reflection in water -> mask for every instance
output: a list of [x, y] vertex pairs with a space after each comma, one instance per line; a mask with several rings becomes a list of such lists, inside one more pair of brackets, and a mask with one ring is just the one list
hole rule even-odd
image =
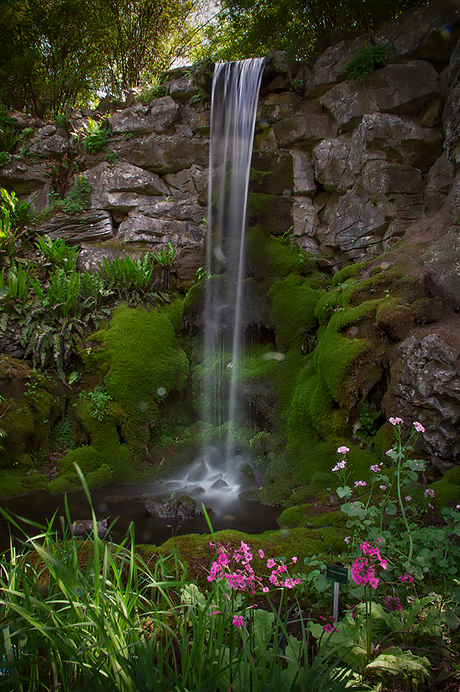
[[[199, 507], [203, 500], [206, 506], [211, 508], [209, 514], [214, 530], [233, 529], [249, 533], [260, 533], [267, 530], [278, 528], [276, 521], [281, 509], [268, 507], [255, 502], [239, 499], [229, 492], [227, 499], [221, 491], [217, 497], [211, 493], [205, 495], [198, 484], [194, 490], [182, 480], [128, 485], [118, 485], [103, 489], [92, 490], [91, 495], [97, 518], [101, 519], [108, 516], [115, 522], [109, 537], [117, 543], [124, 539], [132, 521], [134, 525], [136, 544], [145, 543], [159, 545], [174, 535], [183, 535], [191, 533], [210, 533], [205, 517], [202, 515], [190, 520], [179, 520], [146, 516], [145, 501], [149, 499], [157, 499], [185, 494], [193, 496]], [[54, 528], [60, 530], [65, 517], [64, 502], [64, 495], [39, 492], [33, 494], [2, 501], [2, 508], [10, 513], [45, 526], [56, 511]], [[85, 493], [81, 491], [67, 496], [72, 521], [91, 518], [91, 511]], [[9, 528], [7, 520], [0, 520], [0, 549], [5, 550], [9, 544]], [[29, 536], [35, 535], [40, 531], [36, 528], [20, 522]], [[16, 529], [11, 529], [16, 536], [20, 535]]]

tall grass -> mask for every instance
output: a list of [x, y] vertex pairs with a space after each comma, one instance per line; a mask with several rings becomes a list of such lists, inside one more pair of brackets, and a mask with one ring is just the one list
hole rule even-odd
[[0, 690], [33, 691], [37, 690], [105, 692], [224, 691], [299, 690], [337, 692], [345, 690], [349, 671], [336, 669], [337, 661], [333, 655], [319, 653], [311, 663], [305, 626], [299, 639], [288, 633], [294, 619], [287, 609], [282, 617], [280, 609], [267, 610], [254, 608], [248, 610], [248, 627], [237, 628], [233, 623], [236, 602], [218, 579], [206, 593], [184, 578], [185, 570], [176, 552], [149, 565], [135, 553], [133, 530], [121, 545], [98, 539], [96, 518], [93, 510], [94, 531], [90, 538], [78, 542], [65, 530], [60, 538], [49, 524], [17, 550], [12, 543], [0, 560], [0, 661]]

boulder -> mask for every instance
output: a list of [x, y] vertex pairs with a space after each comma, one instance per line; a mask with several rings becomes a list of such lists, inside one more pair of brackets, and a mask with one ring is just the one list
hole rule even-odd
[[181, 119], [181, 114], [179, 105], [170, 97], [165, 97], [156, 99], [149, 105], [144, 105], [141, 103], [137, 103], [130, 108], [127, 108], [116, 113], [109, 118], [109, 122], [111, 129], [114, 134], [129, 133], [136, 135], [148, 134], [153, 132], [160, 134], [173, 131], [175, 126]]
[[368, 77], [368, 85], [366, 90], [369, 97], [375, 104], [376, 110], [401, 115], [418, 115], [424, 105], [437, 98], [440, 93], [438, 74], [432, 65], [425, 61], [416, 60], [401, 64], [389, 64], [385, 67], [374, 72]]
[[10, 190], [13, 188], [18, 195], [27, 195], [43, 187], [48, 180], [48, 166], [44, 163], [33, 163], [24, 157], [18, 155], [14, 155], [10, 163], [0, 169], [0, 186], [5, 187]]
[[201, 94], [193, 79], [192, 75], [185, 75], [170, 82], [168, 90], [168, 95], [174, 100], [184, 104], [193, 98], [200, 98]]
[[161, 500], [154, 500], [146, 502], [145, 509], [147, 516], [177, 519], [193, 519], [196, 515], [196, 503], [194, 499], [189, 496], [184, 495], [177, 499], [175, 498], [169, 498]]
[[389, 387], [382, 403], [388, 416], [399, 416], [407, 422], [420, 421], [426, 430], [419, 442], [421, 448], [428, 453], [433, 464], [443, 471], [454, 463], [460, 463], [460, 442], [458, 434], [458, 427], [460, 423], [460, 375], [458, 369], [458, 361], [460, 354], [460, 318], [456, 315], [449, 326], [443, 325], [430, 329], [430, 333], [422, 332], [418, 335], [412, 335], [400, 344], [394, 354], [391, 367]]
[[[94, 535], [94, 523], [92, 519], [88, 520], [77, 520], [71, 524], [71, 531], [74, 537], [84, 537]], [[108, 524], [110, 517], [96, 522], [96, 530], [99, 538], [105, 538], [109, 531]]]
[[85, 176], [92, 186], [91, 195], [91, 204], [93, 208], [109, 210], [113, 209], [128, 211], [138, 206], [148, 204], [152, 196], [169, 195], [169, 189], [162, 179], [156, 174], [125, 162], [118, 162], [113, 165], [103, 162], [85, 172]]
[[79, 245], [85, 242], [98, 242], [113, 238], [113, 229], [111, 216], [107, 211], [94, 209], [75, 216], [67, 214], [59, 213], [44, 223], [40, 226], [35, 228], [36, 232], [42, 235], [48, 235], [52, 238], [65, 238], [68, 245]]
[[351, 84], [344, 82], [335, 86], [320, 98], [320, 103], [329, 110], [342, 129], [349, 129], [355, 126], [359, 121], [362, 115], [366, 113], [372, 113], [375, 109], [375, 105], [372, 100], [366, 92], [365, 83]]
[[457, 228], [453, 227], [444, 235], [438, 240], [430, 244], [426, 252], [423, 256], [423, 264], [436, 276], [436, 280], [449, 297], [453, 299], [456, 309], [460, 310], [460, 237]]
[[71, 139], [56, 132], [56, 127], [52, 126], [48, 126], [38, 130], [34, 136], [26, 142], [25, 146], [29, 156], [58, 159], [63, 157], [66, 154], [77, 155], [78, 151], [75, 139]]
[[312, 160], [312, 156], [307, 152], [300, 149], [291, 149], [290, 153], [292, 157], [293, 173], [294, 184], [293, 193], [297, 195], [302, 195], [315, 196], [317, 190], [314, 177], [314, 172]]
[[426, 172], [442, 153], [442, 136], [441, 131], [423, 127], [409, 118], [383, 113], [374, 113], [364, 115], [361, 123], [352, 136], [350, 155], [350, 168], [355, 174], [359, 173], [366, 162], [370, 160], [383, 159], [414, 167]]
[[383, 235], [389, 223], [376, 205], [372, 203], [369, 197], [360, 197], [348, 190], [345, 195], [341, 196], [338, 202], [336, 212], [336, 218], [331, 225], [335, 233], [335, 243], [342, 250], [346, 252], [376, 246], [381, 242]]
[[293, 199], [292, 215], [294, 223], [293, 233], [297, 238], [305, 236], [314, 237], [316, 228], [319, 224], [319, 220], [316, 213], [313, 202], [310, 198], [306, 197], [294, 198]]
[[354, 176], [349, 164], [351, 144], [351, 139], [349, 135], [344, 135], [334, 139], [325, 139], [316, 146], [313, 151], [313, 156], [315, 175], [316, 180], [323, 185], [326, 190], [331, 191], [336, 190], [340, 192], [352, 187], [354, 180]]
[[173, 173], [190, 167], [194, 164], [199, 166], [206, 167], [208, 163], [208, 153], [209, 141], [194, 136], [174, 135], [170, 136], [166, 135], [160, 136], [155, 134], [142, 137], [134, 137], [128, 140], [121, 139], [109, 143], [108, 148], [118, 159], [160, 174]]
[[154, 203], [138, 207], [129, 213], [118, 229], [118, 240], [129, 243], [136, 242], [167, 246], [170, 242], [176, 247], [201, 249], [206, 229], [201, 225], [204, 217], [204, 212], [202, 208], [185, 200], [158, 200]]
[[320, 104], [312, 102], [307, 104], [302, 112], [293, 117], [288, 117], [281, 121], [274, 124], [273, 129], [276, 141], [279, 147], [283, 148], [290, 147], [294, 145], [313, 146], [323, 139], [334, 137], [337, 131], [337, 127], [330, 116], [322, 111]]
[[194, 201], [203, 190], [207, 189], [209, 173], [209, 169], [204, 169], [193, 164], [190, 168], [184, 169], [175, 173], [171, 173], [164, 176], [164, 180], [170, 188], [170, 192], [173, 196], [186, 197]]
[[426, 5], [408, 10], [382, 28], [377, 34], [378, 40], [389, 43], [398, 55], [407, 59], [417, 59], [428, 60], [439, 65], [447, 64], [453, 48], [460, 35], [460, 9], [456, 0], [437, 0]]
[[341, 82], [346, 76], [347, 72], [346, 67], [359, 47], [364, 46], [366, 42], [366, 35], [353, 40], [343, 40], [331, 46], [324, 51], [315, 63], [312, 70], [311, 76], [307, 84], [307, 93], [320, 95], [326, 91], [337, 82]]

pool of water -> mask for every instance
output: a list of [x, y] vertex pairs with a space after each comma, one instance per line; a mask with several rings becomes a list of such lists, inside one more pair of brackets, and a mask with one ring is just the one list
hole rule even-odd
[[[210, 533], [204, 514], [188, 520], [150, 517], [145, 512], [146, 499], [168, 498], [173, 494], [177, 497], [183, 494], [184, 484], [178, 480], [127, 485], [115, 485], [108, 488], [91, 490], [91, 497], [96, 516], [99, 520], [110, 516], [113, 523], [110, 536], [114, 542], [120, 542], [127, 534], [129, 527], [133, 522], [136, 543], [161, 544], [173, 536], [194, 533]], [[206, 494], [198, 486], [195, 490], [186, 487], [187, 494], [195, 497], [198, 509], [203, 501], [209, 512], [209, 516], [214, 530], [233, 529], [249, 533], [256, 533], [278, 528], [277, 518], [282, 510], [222, 493]], [[37, 535], [38, 529], [27, 524], [27, 519], [44, 526], [56, 514], [53, 526], [59, 531], [65, 519], [65, 495], [59, 494], [37, 493], [1, 501], [1, 506], [9, 513], [21, 518], [20, 525], [29, 536]], [[91, 509], [84, 490], [66, 495], [72, 521], [91, 518]], [[10, 531], [17, 537], [21, 532], [11, 527], [5, 519], [0, 519], [0, 549], [8, 548]]]

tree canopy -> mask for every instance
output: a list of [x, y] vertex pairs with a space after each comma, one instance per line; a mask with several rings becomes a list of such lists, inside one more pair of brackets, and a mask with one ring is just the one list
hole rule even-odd
[[426, 0], [343, 0], [265, 0], [221, 0], [221, 11], [218, 22], [207, 29], [206, 38], [200, 50], [203, 57], [226, 60], [263, 56], [271, 49], [284, 50], [297, 59], [305, 59], [314, 54], [322, 51], [346, 33], [353, 32], [375, 32], [386, 23], [410, 7], [426, 4]]
[[0, 102], [10, 108], [28, 111], [40, 117], [59, 112], [84, 100], [99, 90], [108, 91], [117, 96], [130, 89], [148, 82], [171, 64], [175, 57], [181, 34], [187, 29], [187, 22], [193, 7], [193, 0], [4, 0], [0, 5]]

